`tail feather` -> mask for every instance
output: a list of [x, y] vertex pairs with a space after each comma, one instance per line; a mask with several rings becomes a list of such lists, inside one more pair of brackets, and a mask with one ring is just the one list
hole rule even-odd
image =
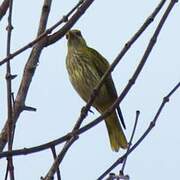
[[125, 136], [121, 126], [118, 119], [116, 112], [113, 112], [112, 114], [105, 119], [106, 125], [108, 132], [111, 146], [112, 150], [116, 151], [116, 153], [119, 149], [120, 148], [126, 149], [128, 146], [128, 144]]

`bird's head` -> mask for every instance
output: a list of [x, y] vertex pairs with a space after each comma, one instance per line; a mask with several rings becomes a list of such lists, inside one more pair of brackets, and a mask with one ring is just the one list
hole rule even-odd
[[68, 31], [66, 35], [66, 39], [68, 40], [68, 48], [76, 48], [74, 49], [82, 48], [87, 46], [86, 43], [86, 42], [83, 37], [80, 31], [78, 30], [71, 30], [69, 31]]

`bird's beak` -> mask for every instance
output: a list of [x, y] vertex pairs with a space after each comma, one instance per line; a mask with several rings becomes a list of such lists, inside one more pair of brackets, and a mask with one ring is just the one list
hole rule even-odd
[[67, 32], [65, 36], [68, 41], [69, 38], [69, 32]]
[[66, 39], [69, 40], [73, 35], [74, 34], [70, 31], [69, 30], [66, 34]]

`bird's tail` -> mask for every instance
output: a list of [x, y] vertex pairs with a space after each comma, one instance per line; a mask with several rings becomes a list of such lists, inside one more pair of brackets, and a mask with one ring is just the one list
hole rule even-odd
[[105, 119], [106, 125], [108, 132], [111, 146], [112, 150], [116, 151], [116, 153], [119, 149], [120, 148], [126, 149], [128, 146], [128, 144], [124, 133], [118, 119], [116, 112], [114, 111], [112, 114]]

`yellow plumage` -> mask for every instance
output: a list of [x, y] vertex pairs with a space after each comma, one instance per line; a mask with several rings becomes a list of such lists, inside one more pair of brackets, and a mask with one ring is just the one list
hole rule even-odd
[[[97, 84], [109, 66], [109, 64], [106, 59], [95, 50], [87, 46], [87, 45], [79, 30], [72, 30], [67, 33], [68, 45], [68, 51], [66, 60], [66, 64], [70, 80], [73, 86], [83, 100], [87, 102], [93, 89]], [[105, 119], [106, 125], [108, 132], [111, 146], [114, 151], [118, 151], [120, 147], [123, 148], [127, 148], [128, 144], [125, 136], [121, 127], [116, 111], [115, 110], [112, 114]], [[100, 91], [93, 104], [94, 107], [102, 114], [107, 108], [113, 104], [117, 97], [117, 93], [111, 75], [105, 81], [104, 85], [101, 87]], [[124, 123], [120, 108], [119, 109], [119, 115], [122, 123]]]

